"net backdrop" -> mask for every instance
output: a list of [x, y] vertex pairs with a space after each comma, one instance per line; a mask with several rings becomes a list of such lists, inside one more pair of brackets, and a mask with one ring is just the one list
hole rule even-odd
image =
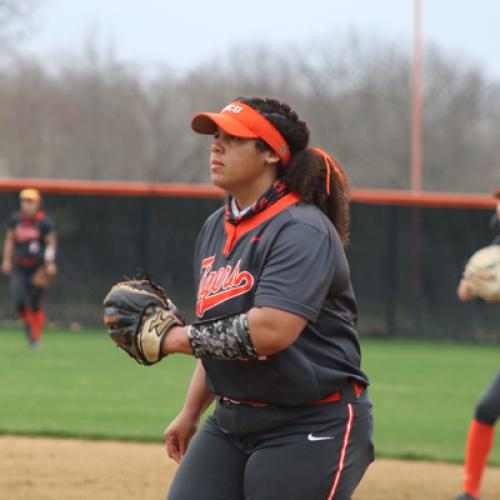
[[[359, 311], [358, 328], [362, 336], [441, 338], [500, 343], [500, 304], [490, 305], [478, 300], [463, 304], [457, 299], [456, 290], [465, 262], [474, 251], [490, 243], [499, 230], [492, 223], [494, 200], [484, 196], [473, 203], [466, 197], [431, 202], [404, 194], [397, 196], [366, 196], [353, 193], [351, 212], [351, 241], [347, 250]], [[44, 194], [44, 207], [56, 225], [59, 243], [58, 262], [61, 276], [49, 291], [45, 300], [49, 323], [53, 326], [102, 326], [102, 301], [110, 286], [124, 277], [132, 277], [140, 268], [149, 272], [164, 286], [189, 320], [194, 319], [195, 293], [193, 279], [192, 256], [196, 237], [207, 216], [223, 203], [222, 198], [208, 188], [206, 194], [180, 195], [159, 193], [152, 190], [131, 194], [118, 188], [110, 192], [65, 189], [63, 184], [56, 189], [47, 188]], [[2, 216], [4, 237], [9, 214], [18, 209], [18, 192], [11, 183], [0, 192], [0, 212]], [[0, 280], [0, 320], [16, 321], [6, 277]]]

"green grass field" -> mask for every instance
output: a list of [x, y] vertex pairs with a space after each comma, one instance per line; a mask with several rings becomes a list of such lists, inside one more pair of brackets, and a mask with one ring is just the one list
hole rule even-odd
[[[179, 354], [151, 367], [140, 366], [113, 345], [104, 330], [87, 330], [79, 332], [51, 331], [45, 334], [42, 349], [29, 350], [21, 331], [0, 331], [0, 434], [67, 436], [161, 442], [164, 428], [181, 407], [194, 365], [194, 359]], [[476, 402], [498, 369], [499, 347], [467, 344], [437, 343], [410, 341], [384, 341], [363, 339], [363, 368], [370, 376], [372, 384], [370, 391], [375, 407], [375, 440], [378, 456], [425, 459], [461, 462], [467, 429]], [[500, 466], [500, 444], [496, 444], [490, 463]]]

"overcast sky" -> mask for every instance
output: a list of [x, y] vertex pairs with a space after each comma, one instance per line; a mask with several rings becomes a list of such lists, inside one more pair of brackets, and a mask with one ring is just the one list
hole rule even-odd
[[[304, 44], [315, 38], [329, 36], [334, 33], [344, 34], [352, 29], [360, 33], [398, 41], [407, 46], [410, 54], [413, 28], [413, 0], [254, 0], [250, 2], [221, 0], [39, 0], [40, 6], [36, 14], [36, 28], [27, 47], [33, 52], [49, 57], [79, 49], [90, 33], [97, 33], [100, 45], [113, 46], [118, 57], [147, 67], [162, 63], [185, 69], [215, 55], [223, 55], [230, 46], [241, 43], [263, 42], [275, 45]], [[423, 9], [423, 21], [422, 25], [424, 41], [436, 43], [453, 55], [462, 54], [470, 61], [480, 64], [488, 76], [500, 80], [500, 0], [421, 0]]]

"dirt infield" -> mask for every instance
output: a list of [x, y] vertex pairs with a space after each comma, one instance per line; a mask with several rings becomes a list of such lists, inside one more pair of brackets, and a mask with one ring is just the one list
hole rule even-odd
[[[67, 439], [28, 438], [4, 436], [0, 438], [0, 498], [14, 500], [163, 500], [176, 465], [167, 458], [162, 445], [113, 442], [101, 442]], [[379, 459], [372, 465], [355, 495], [353, 500], [451, 500], [460, 488], [462, 467], [440, 463], [397, 461]], [[500, 468], [489, 468], [485, 474], [482, 500], [500, 499]]]

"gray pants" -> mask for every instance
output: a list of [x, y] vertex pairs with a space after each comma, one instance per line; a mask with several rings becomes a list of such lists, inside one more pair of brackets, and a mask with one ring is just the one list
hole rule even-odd
[[494, 379], [481, 398], [476, 407], [475, 419], [482, 423], [493, 426], [500, 415], [500, 371]]
[[176, 474], [168, 495], [169, 500], [348, 500], [374, 457], [372, 438], [372, 404], [365, 392], [360, 397], [333, 403], [292, 408], [258, 408], [219, 401], [214, 414], [209, 417], [194, 438]]
[[37, 268], [35, 267], [29, 268], [18, 266], [14, 266], [10, 280], [10, 287], [15, 308], [21, 313], [27, 306], [33, 311], [37, 311], [41, 309], [41, 302], [43, 295], [43, 289], [32, 285], [31, 280]]

